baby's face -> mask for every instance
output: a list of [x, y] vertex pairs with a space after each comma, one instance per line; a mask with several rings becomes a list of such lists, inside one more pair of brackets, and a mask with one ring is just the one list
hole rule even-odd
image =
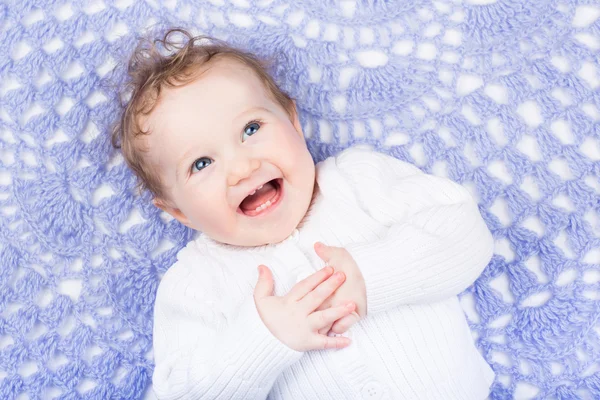
[[150, 115], [140, 120], [142, 128], [150, 130], [150, 134], [139, 136], [148, 151], [145, 156], [158, 172], [170, 200], [156, 200], [155, 204], [189, 227], [201, 231], [216, 241], [243, 246], [252, 246], [280, 242], [290, 235], [303, 218], [310, 204], [315, 180], [315, 168], [313, 160], [307, 148], [297, 116], [291, 120], [284, 108], [269, 97], [259, 78], [249, 69], [236, 61], [221, 59], [214, 62], [198, 79], [181, 87], [163, 89], [157, 105]]

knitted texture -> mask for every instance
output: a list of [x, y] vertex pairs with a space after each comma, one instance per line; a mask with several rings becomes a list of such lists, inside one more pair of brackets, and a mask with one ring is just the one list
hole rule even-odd
[[317, 162], [353, 144], [365, 143], [437, 175], [445, 176], [467, 187], [478, 201], [481, 212], [496, 240], [496, 252], [485, 272], [461, 298], [479, 349], [498, 374], [490, 398], [600, 398], [599, 284], [600, 272], [600, 5], [597, 0], [481, 0], [461, 1], [303, 0], [299, 1], [263, 0], [114, 1], [68, 2], [8, 0], [0, 6], [0, 398], [138, 399], [151, 393], [153, 301], [161, 276], [174, 261], [176, 252], [195, 234], [153, 207], [147, 194], [137, 197], [133, 191], [135, 180], [118, 153], [110, 147], [109, 128], [119, 110], [116, 86], [124, 78], [123, 64], [141, 32], [152, 24], [184, 26], [194, 32], [211, 34], [273, 60], [273, 76], [297, 101], [310, 150]]

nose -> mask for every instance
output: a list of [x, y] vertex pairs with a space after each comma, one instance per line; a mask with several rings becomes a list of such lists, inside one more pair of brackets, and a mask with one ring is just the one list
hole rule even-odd
[[261, 164], [259, 160], [255, 159], [245, 159], [236, 161], [230, 170], [227, 180], [228, 186], [235, 186], [241, 181], [249, 177], [255, 171], [259, 168]]

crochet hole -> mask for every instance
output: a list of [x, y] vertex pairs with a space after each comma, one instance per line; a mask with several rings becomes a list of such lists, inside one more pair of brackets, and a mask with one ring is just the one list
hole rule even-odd
[[41, 106], [38, 102], [37, 102], [32, 105], [21, 115], [20, 120], [21, 124], [24, 125], [31, 119], [36, 116], [46, 112], [46, 109]]
[[577, 277], [577, 271], [573, 269], [568, 269], [566, 270], [561, 272], [556, 279], [555, 284], [559, 286], [565, 286], [573, 282], [574, 282]]
[[504, 198], [498, 197], [492, 204], [492, 206], [488, 208], [493, 214], [497, 216], [503, 226], [510, 226], [512, 222], [512, 219], [509, 214], [508, 204]]
[[387, 64], [388, 60], [388, 56], [381, 51], [371, 50], [366, 51], [356, 52], [356, 57], [360, 65], [367, 68], [374, 68], [383, 66]]
[[500, 275], [489, 281], [489, 286], [496, 290], [500, 293], [502, 300], [506, 303], [511, 304], [515, 302], [514, 296], [510, 291], [509, 280], [505, 272], [500, 274]]
[[459, 31], [455, 29], [450, 29], [446, 30], [443, 38], [443, 42], [452, 46], [456, 47], [460, 46], [460, 45], [462, 41], [462, 32]]
[[287, 18], [286, 23], [292, 27], [296, 27], [300, 24], [304, 17], [304, 11], [300, 9], [299, 10], [295, 10], [289, 13]]
[[25, 337], [27, 341], [33, 341], [35, 340], [44, 334], [48, 332], [48, 329], [44, 324], [37, 322], [27, 334]]
[[92, 121], [88, 121], [83, 131], [79, 137], [83, 142], [87, 144], [91, 143], [94, 139], [100, 135], [100, 131], [97, 127]]
[[500, 238], [495, 241], [495, 253], [503, 257], [507, 262], [511, 262], [515, 260], [515, 255], [514, 251], [511, 246], [510, 242], [505, 238]]
[[47, 42], [42, 48], [47, 54], [51, 54], [56, 52], [64, 47], [64, 43], [59, 37], [55, 37]]
[[574, 259], [575, 255], [567, 243], [567, 239], [568, 237], [564, 230], [561, 230], [559, 234], [553, 241], [553, 242], [562, 252], [565, 257], [569, 259]]
[[516, 146], [519, 151], [525, 155], [532, 161], [536, 162], [542, 160], [541, 151], [537, 142], [536, 138], [530, 135], [523, 135], [519, 141]]
[[245, 28], [249, 28], [253, 26], [254, 25], [254, 21], [252, 17], [246, 14], [231, 12], [228, 16], [229, 21], [233, 24], [240, 27]]
[[594, 210], [588, 210], [586, 214], [584, 214], [584, 219], [591, 227], [592, 233], [598, 237], [600, 237], [600, 214], [596, 213]]
[[518, 106], [517, 112], [529, 127], [534, 128], [540, 125], [543, 121], [540, 108], [538, 104], [534, 101], [528, 101], [523, 103]]
[[520, 305], [522, 307], [539, 307], [547, 303], [552, 296], [552, 294], [548, 291], [544, 291], [542, 292], [536, 293], [529, 296], [522, 301]]
[[512, 176], [509, 173], [504, 162], [500, 160], [496, 160], [488, 163], [487, 169], [491, 175], [499, 179], [505, 184], [508, 185], [512, 184], [513, 182]]
[[458, 77], [456, 91], [459, 96], [465, 96], [481, 87], [483, 84], [482, 78], [476, 75], [463, 74]]
[[501, 329], [506, 327], [512, 319], [512, 315], [510, 314], [505, 314], [498, 317], [492, 321], [488, 324], [488, 327], [494, 329]]
[[553, 159], [548, 165], [548, 169], [560, 176], [562, 180], [570, 180], [574, 178], [573, 174], [569, 167], [567, 161], [561, 158]]
[[442, 26], [438, 23], [432, 23], [426, 27], [423, 33], [423, 36], [428, 38], [432, 38], [438, 35], [441, 31]]
[[600, 142], [598, 139], [594, 139], [590, 137], [586, 137], [586, 138], [581, 144], [579, 150], [588, 158], [593, 161], [597, 161], [600, 160]]
[[508, 368], [512, 367], [512, 361], [508, 355], [506, 353], [498, 351], [492, 351], [491, 354], [491, 362], [499, 364]]
[[341, 9], [342, 15], [347, 18], [351, 18], [354, 15], [356, 7], [356, 1], [350, 0], [342, 0], [338, 3]]
[[60, 101], [56, 104], [55, 109], [56, 112], [61, 116], [63, 116], [68, 113], [68, 111], [72, 108], [75, 103], [71, 98], [66, 97], [62, 97]]
[[84, 378], [76, 387], [77, 392], [81, 394], [83, 394], [91, 390], [97, 386], [96, 382], [88, 378]]
[[539, 237], [541, 237], [544, 233], [544, 227], [543, 225], [537, 216], [529, 216], [528, 218], [523, 221], [521, 225], [529, 230], [533, 232]]
[[96, 90], [90, 94], [85, 100], [85, 103], [89, 106], [87, 107], [93, 108], [97, 105], [108, 100], [106, 96], [101, 91], [97, 90]]
[[61, 367], [65, 365], [69, 362], [69, 359], [62, 353], [55, 354], [57, 353], [54, 354], [48, 361], [46, 365], [51, 371], [55, 372]]
[[320, 29], [319, 23], [318, 21], [313, 19], [313, 20], [308, 21], [308, 22], [305, 27], [304, 34], [307, 38], [311, 39], [315, 39], [319, 37]]
[[466, 118], [469, 123], [476, 126], [481, 124], [481, 119], [480, 119], [478, 114], [476, 113], [474, 108], [467, 104], [464, 104], [461, 110], [461, 114]]
[[10, 91], [18, 89], [23, 87], [23, 85], [19, 82], [17, 77], [13, 75], [9, 75], [6, 79], [2, 81], [2, 85], [0, 88], [0, 95], [4, 96], [4, 95]]
[[66, 81], [70, 80], [75, 79], [81, 76], [85, 71], [80, 62], [75, 61], [68, 65], [68, 67], [60, 74], [61, 78], [62, 79]]
[[36, 362], [31, 361], [27, 361], [27, 362], [22, 363], [18, 369], [18, 373], [24, 378], [26, 378], [32, 375], [39, 370]]
[[517, 382], [515, 388], [513, 395], [515, 399], [525, 400], [534, 399], [539, 393], [539, 388], [529, 383], [525, 382]]
[[466, 0], [466, 3], [476, 5], [487, 5], [496, 3], [497, 0]]
[[501, 385], [502, 385], [507, 388], [510, 387], [511, 381], [511, 376], [503, 374], [499, 374], [498, 373], [497, 378]]
[[568, 73], [570, 70], [570, 64], [567, 58], [566, 58], [562, 56], [555, 56], [551, 58], [551, 62], [553, 66], [557, 68], [560, 72], [564, 73]]
[[352, 79], [356, 74], [358, 69], [350, 67], [345, 67], [340, 70], [339, 76], [338, 80], [340, 89], [347, 89]]
[[87, 30], [74, 42], [75, 47], [80, 48], [84, 45], [90, 43], [92, 43], [97, 39], [91, 31]]
[[95, 356], [102, 354], [103, 354], [103, 350], [98, 346], [97, 345], [93, 345], [88, 347], [87, 347], [83, 353], [82, 358], [84, 360], [88, 363], [91, 364]]
[[110, 57], [108, 57], [101, 65], [96, 68], [96, 72], [98, 76], [102, 78], [111, 71], [112, 71], [117, 64], [114, 58]]
[[583, 103], [581, 107], [585, 114], [595, 121], [596, 121], [600, 120], [600, 113], [596, 107], [596, 106], [590, 103]]
[[54, 15], [60, 22], [62, 22], [68, 19], [75, 14], [73, 12], [71, 3], [67, 3], [57, 7], [55, 10]]
[[582, 261], [586, 263], [593, 264], [599, 264], [600, 262], [600, 248], [594, 248], [586, 253], [583, 258]]
[[57, 290], [58, 293], [68, 296], [75, 302], [79, 299], [82, 289], [83, 282], [79, 279], [69, 279], [61, 281], [58, 285]]
[[562, 106], [569, 106], [572, 104], [572, 100], [570, 95], [565, 89], [561, 88], [557, 88], [552, 91], [552, 96], [560, 102]]
[[99, 0], [93, 0], [88, 3], [84, 9], [84, 12], [89, 15], [92, 15], [101, 11], [105, 9], [106, 7], [103, 1]]
[[10, 336], [6, 335], [1, 335], [0, 338], [0, 350], [2, 350], [14, 344], [15, 343], [14, 339]]
[[587, 5], [583, 5], [576, 8], [575, 14], [572, 21], [572, 26], [579, 28], [587, 27], [593, 23], [600, 17], [600, 8], [595, 7]]
[[384, 144], [386, 147], [397, 146], [406, 144], [409, 142], [410, 138], [409, 136], [403, 133], [399, 132], [391, 132], [386, 138]]
[[25, 56], [31, 52], [32, 48], [26, 41], [21, 41], [14, 46], [11, 53], [11, 57], [13, 60], [18, 61], [25, 57]]
[[48, 148], [52, 147], [55, 144], [59, 143], [63, 143], [69, 141], [70, 139], [64, 132], [61, 128], [58, 128], [53, 136], [47, 140], [44, 144], [45, 147]]
[[572, 212], [576, 209], [575, 208], [572, 202], [569, 197], [568, 197], [564, 194], [560, 194], [552, 200], [552, 204], [558, 207], [562, 208], [567, 212]]
[[361, 27], [359, 31], [359, 43], [363, 45], [366, 45], [373, 44], [375, 40], [375, 36], [374, 32], [371, 28]]
[[600, 79], [598, 78], [596, 69], [595, 65], [587, 61], [582, 63], [582, 66], [578, 72], [578, 76], [582, 78], [590, 87], [592, 89], [596, 89], [600, 84]]
[[120, 21], [119, 21], [110, 28], [105, 36], [105, 39], [109, 42], [113, 42], [120, 38], [121, 37], [123, 37], [128, 34], [129, 29], [128, 28], [126, 24]]
[[119, 233], [123, 234], [133, 227], [135, 225], [142, 223], [146, 221], [146, 219], [142, 217], [142, 216], [137, 208], [133, 208], [129, 214], [128, 218], [124, 222], [120, 224], [119, 229]]
[[337, 25], [331, 24], [327, 24], [324, 31], [323, 36], [323, 40], [326, 41], [333, 42], [338, 40], [339, 28]]
[[588, 47], [593, 50], [596, 50], [600, 49], [600, 40], [596, 37], [590, 34], [586, 33], [580, 33], [574, 35], [575, 39], [584, 45]]
[[414, 42], [409, 40], [402, 40], [397, 42], [396, 42], [392, 48], [392, 52], [395, 54], [403, 56], [410, 54], [413, 50], [414, 46]]
[[428, 60], [434, 60], [437, 54], [437, 49], [433, 43], [431, 43], [425, 42], [427, 43], [422, 43], [418, 45], [417, 52], [417, 57], [421, 59]]
[[427, 158], [424, 151], [422, 143], [416, 143], [412, 144], [414, 145], [410, 147], [409, 152], [414, 161], [417, 165], [422, 167], [423, 166], [427, 163]]
[[322, 119], [318, 121], [319, 133], [319, 137], [321, 141], [327, 143], [331, 143], [333, 140], [333, 130], [331, 124], [327, 121]]
[[27, 14], [26, 16], [22, 18], [21, 22], [25, 27], [29, 27], [37, 22], [41, 21], [44, 19], [44, 15], [43, 10], [39, 9], [35, 9]]

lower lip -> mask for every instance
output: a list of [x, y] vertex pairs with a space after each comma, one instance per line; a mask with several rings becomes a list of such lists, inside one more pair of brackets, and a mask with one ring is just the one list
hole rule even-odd
[[240, 207], [238, 207], [238, 212], [246, 216], [252, 217], [256, 217], [268, 215], [271, 212], [281, 203], [284, 194], [283, 187], [283, 179], [278, 179], [278, 188], [277, 192], [272, 201], [270, 206], [265, 209], [258, 211], [254, 210], [246, 211], [247, 212], [242, 211]]

